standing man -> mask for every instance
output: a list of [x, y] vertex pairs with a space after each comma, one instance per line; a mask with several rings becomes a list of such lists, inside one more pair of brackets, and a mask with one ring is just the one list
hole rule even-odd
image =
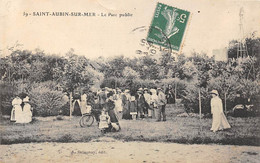
[[102, 110], [105, 105], [107, 97], [107, 95], [105, 91], [105, 88], [102, 88], [102, 90], [98, 95], [98, 99], [101, 110]]
[[[144, 88], [144, 95], [143, 93], [145, 101], [145, 106], [144, 113], [145, 117], [148, 117], [148, 113], [151, 112], [150, 108], [151, 110], [150, 106], [151, 100], [151, 96], [149, 92], [148, 94], [148, 89], [146, 88]], [[150, 113], [149, 115], [151, 115]]]
[[138, 118], [144, 118], [144, 113], [145, 103], [145, 99], [143, 93], [143, 89], [141, 88], [139, 88], [137, 92], [137, 99], [136, 97], [137, 103], [137, 110]]
[[162, 89], [161, 88], [157, 88], [158, 92], [158, 101], [157, 116], [157, 122], [161, 121], [161, 113], [163, 117], [163, 121], [166, 121], [166, 116], [165, 109], [167, 101], [166, 97]]

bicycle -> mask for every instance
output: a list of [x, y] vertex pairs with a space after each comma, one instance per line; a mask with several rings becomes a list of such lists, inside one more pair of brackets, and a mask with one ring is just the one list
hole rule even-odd
[[94, 120], [95, 118], [97, 122], [100, 120], [96, 119], [99, 115], [99, 112], [98, 111], [91, 108], [88, 108], [87, 111], [82, 113], [82, 116], [79, 122], [80, 126], [83, 127], [89, 127], [93, 124]]
[[94, 120], [94, 115], [91, 113], [85, 113], [87, 114], [83, 114], [79, 122], [80, 126], [83, 127], [87, 127], [85, 126], [89, 127], [93, 124]]

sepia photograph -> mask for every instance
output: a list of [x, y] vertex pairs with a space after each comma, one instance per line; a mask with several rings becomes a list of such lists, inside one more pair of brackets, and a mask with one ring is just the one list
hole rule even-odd
[[260, 0], [168, 0], [77, 0], [37, 0], [0, 0], [0, 162], [7, 163], [53, 162], [124, 163], [216, 163], [245, 162], [256, 163], [260, 162], [260, 12]]

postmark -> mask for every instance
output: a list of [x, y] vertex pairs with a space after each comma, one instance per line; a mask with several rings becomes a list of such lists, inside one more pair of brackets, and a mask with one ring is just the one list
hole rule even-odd
[[174, 7], [170, 6], [160, 3], [158, 3], [156, 7], [152, 22], [149, 29], [147, 37], [147, 41], [165, 47], [170, 48], [175, 51], [179, 52], [181, 49], [181, 45], [183, 41], [184, 34], [190, 17], [190, 12]]
[[[144, 37], [140, 37], [138, 41], [140, 46], [145, 47], [145, 49], [137, 49], [136, 52], [137, 54], [152, 55], [150, 56], [156, 55], [163, 54], [161, 53], [166, 53], [171, 54], [172, 52], [172, 50], [170, 44], [169, 44], [170, 42], [166, 36], [166, 35], [163, 34], [163, 36], [166, 40], [166, 42], [165, 43], [169, 45], [165, 47], [152, 43], [154, 42], [149, 41]], [[133, 34], [141, 32], [140, 33], [146, 32], [145, 33], [151, 29], [154, 28], [153, 30], [159, 30], [155, 28], [154, 27], [146, 26], [141, 26], [136, 28], [131, 31], [132, 35]]]

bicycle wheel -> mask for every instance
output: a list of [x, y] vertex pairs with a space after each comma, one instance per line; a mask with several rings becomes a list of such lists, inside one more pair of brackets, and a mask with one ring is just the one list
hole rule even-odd
[[81, 117], [80, 122], [79, 122], [81, 127], [89, 127], [93, 124], [94, 120], [94, 117], [91, 115], [85, 115]]

